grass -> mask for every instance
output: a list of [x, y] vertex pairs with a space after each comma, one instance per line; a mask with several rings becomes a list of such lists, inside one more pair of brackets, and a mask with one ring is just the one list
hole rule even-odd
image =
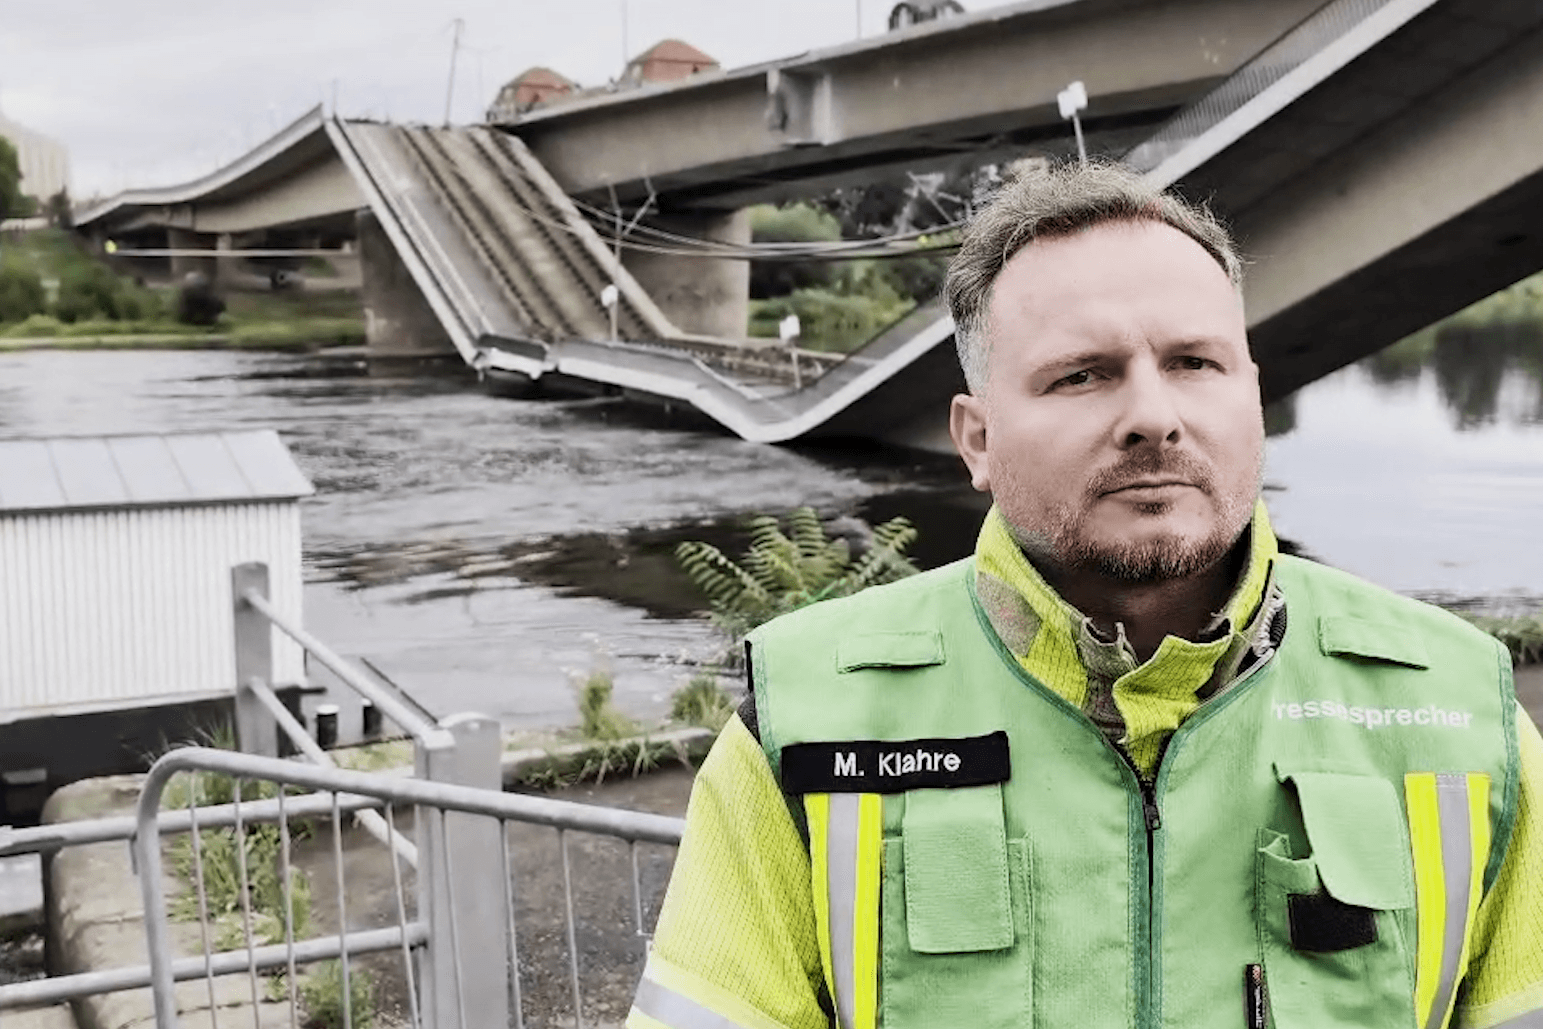
[[61, 349], [143, 348], [148, 349], [222, 348], [276, 350], [307, 350], [328, 346], [364, 344], [366, 336], [363, 313], [358, 293], [345, 290], [221, 291], [227, 307], [214, 326], [188, 326], [176, 321], [177, 289], [170, 285], [146, 286], [115, 273], [113, 268], [86, 251], [72, 234], [50, 228], [5, 241], [2, 271], [32, 278], [32, 285], [18, 288], [37, 290], [40, 282], [49, 286], [18, 309], [13, 296], [11, 321], [0, 322], [0, 350], [40, 344]]

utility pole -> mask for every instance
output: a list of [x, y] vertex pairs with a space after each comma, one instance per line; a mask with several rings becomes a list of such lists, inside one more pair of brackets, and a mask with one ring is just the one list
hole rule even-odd
[[453, 22], [454, 30], [444, 117], [444, 124], [447, 128], [450, 123], [452, 102], [456, 67], [456, 61], [460, 44], [460, 37], [464, 22], [462, 18], [456, 17]]
[[856, 30], [856, 37], [860, 39], [862, 36], [862, 0], [854, 0], [855, 6]]
[[628, 63], [631, 59], [629, 37], [628, 0], [620, 0], [621, 29], [622, 57], [622, 69], [624, 75]]

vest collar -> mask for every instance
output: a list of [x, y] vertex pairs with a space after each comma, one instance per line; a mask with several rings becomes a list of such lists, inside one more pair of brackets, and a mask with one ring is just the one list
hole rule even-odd
[[1248, 531], [1248, 559], [1228, 600], [1196, 641], [1167, 636], [1149, 660], [1138, 662], [1119, 625], [1112, 639], [1097, 630], [1090, 619], [1055, 592], [1018, 547], [1000, 511], [993, 505], [983, 525], [976, 548], [976, 592], [993, 629], [1030, 675], [1086, 713], [1112, 741], [1124, 748], [1143, 772], [1152, 772], [1165, 737], [1208, 695], [1221, 685], [1216, 676], [1236, 668], [1259, 634], [1268, 630], [1268, 616], [1279, 604], [1263, 602], [1274, 595], [1270, 575], [1278, 547], [1262, 502], [1258, 502]]

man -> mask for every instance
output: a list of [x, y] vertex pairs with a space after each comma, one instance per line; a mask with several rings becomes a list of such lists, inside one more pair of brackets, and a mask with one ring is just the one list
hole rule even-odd
[[1543, 1027], [1543, 740], [1514, 700], [1506, 651], [1455, 617], [1279, 552], [1259, 496], [1263, 440], [1257, 370], [1248, 353], [1236, 250], [1217, 221], [1116, 167], [1060, 168], [1009, 183], [968, 228], [947, 285], [969, 395], [954, 398], [950, 430], [976, 487], [994, 498], [972, 559], [778, 619], [750, 637], [752, 697], [725, 730], [696, 781], [684, 840], [628, 1026], [638, 1029], [1005, 1027]]

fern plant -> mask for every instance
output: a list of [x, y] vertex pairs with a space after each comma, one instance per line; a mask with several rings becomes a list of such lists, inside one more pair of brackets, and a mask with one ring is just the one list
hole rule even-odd
[[675, 550], [677, 561], [710, 604], [716, 623], [735, 638], [771, 618], [821, 600], [849, 595], [871, 585], [893, 581], [917, 572], [904, 551], [916, 540], [917, 530], [901, 516], [873, 528], [869, 547], [854, 560], [846, 539], [830, 539], [813, 509], [801, 506], [786, 516], [786, 524], [774, 516], [758, 515], [749, 522], [751, 545], [737, 563], [711, 544], [698, 541], [682, 542]]

